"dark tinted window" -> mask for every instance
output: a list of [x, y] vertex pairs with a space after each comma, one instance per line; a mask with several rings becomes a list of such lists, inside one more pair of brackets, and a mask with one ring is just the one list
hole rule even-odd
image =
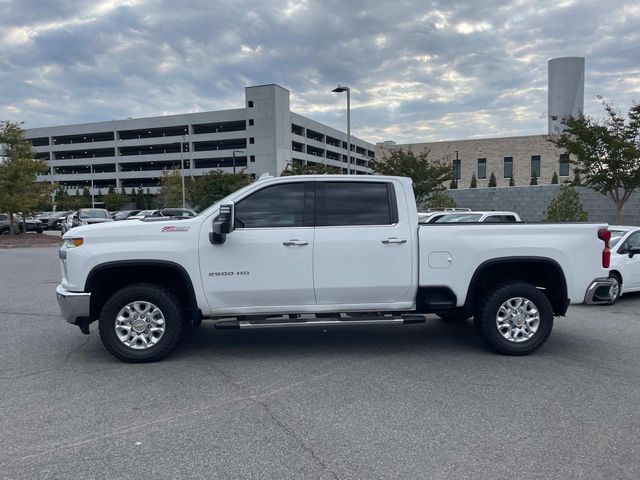
[[541, 159], [540, 155], [535, 155], [531, 156], [531, 176], [534, 177], [540, 177], [541, 169], [540, 171], [541, 163]]
[[397, 215], [391, 184], [385, 183], [362, 182], [323, 182], [319, 187], [319, 195], [317, 207], [318, 214], [316, 221], [318, 226], [384, 225], [395, 223]]
[[486, 217], [483, 221], [483, 222], [490, 223], [504, 223], [515, 222], [517, 221], [514, 215], [493, 215]]
[[512, 176], [513, 172], [513, 157], [504, 157], [504, 178], [509, 178]]
[[570, 167], [569, 160], [569, 155], [567, 154], [560, 154], [559, 163], [559, 175], [562, 176], [569, 176], [569, 165]]
[[254, 193], [237, 203], [235, 208], [236, 228], [298, 227], [304, 227], [305, 183], [290, 183], [271, 186]]
[[478, 179], [486, 179], [486, 158], [479, 158], [478, 161], [478, 168], [477, 166], [478, 172]]

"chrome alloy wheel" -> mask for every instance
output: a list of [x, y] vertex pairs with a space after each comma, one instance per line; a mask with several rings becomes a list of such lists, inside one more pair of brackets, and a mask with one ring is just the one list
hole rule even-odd
[[610, 279], [614, 280], [614, 284], [610, 287], [610, 296], [612, 300], [613, 300], [617, 299], [620, 294], [620, 284], [618, 280], [615, 276], [611, 276]]
[[116, 316], [115, 327], [116, 335], [121, 342], [128, 347], [137, 350], [144, 350], [152, 347], [161, 339], [165, 332], [166, 325], [164, 315], [160, 309], [155, 305], [149, 302], [143, 301], [134, 301], [123, 307]]
[[537, 331], [540, 325], [540, 314], [535, 304], [527, 298], [521, 297], [515, 297], [509, 299], [503, 303], [498, 310], [496, 321], [497, 328], [500, 334], [506, 339], [511, 342], [518, 343], [526, 341], [532, 338]]

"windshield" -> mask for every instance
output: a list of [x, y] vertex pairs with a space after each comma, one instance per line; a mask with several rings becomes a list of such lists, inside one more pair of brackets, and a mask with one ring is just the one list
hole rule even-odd
[[609, 243], [611, 248], [615, 247], [626, 233], [628, 233], [627, 231], [619, 230], [611, 230], [611, 238]]
[[434, 222], [437, 223], [448, 223], [469, 222], [478, 222], [482, 215], [480, 214], [452, 214], [450, 215], [445, 215]]
[[144, 217], [153, 215], [156, 210], [143, 210], [136, 214], [135, 216], [139, 216]]
[[79, 212], [79, 218], [83, 219], [88, 218], [108, 218], [109, 216], [107, 211], [98, 209], [81, 209]]

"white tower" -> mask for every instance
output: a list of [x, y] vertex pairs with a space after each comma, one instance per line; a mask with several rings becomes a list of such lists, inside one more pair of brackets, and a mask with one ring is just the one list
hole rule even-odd
[[548, 134], [561, 133], [565, 128], [561, 121], [568, 116], [578, 117], [584, 112], [584, 89], [585, 61], [584, 57], [563, 57], [548, 60]]

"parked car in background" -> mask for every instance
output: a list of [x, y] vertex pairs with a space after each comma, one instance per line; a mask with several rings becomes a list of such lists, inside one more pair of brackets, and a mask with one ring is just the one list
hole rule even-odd
[[113, 214], [112, 217], [115, 221], [119, 221], [127, 219], [132, 216], [137, 214], [141, 211], [139, 210], [121, 210], [123, 211], [118, 211]]
[[612, 236], [610, 243], [611, 247], [611, 264], [609, 276], [616, 282], [612, 288], [614, 295], [611, 303], [614, 303], [623, 293], [636, 292], [640, 291], [640, 255], [636, 252], [632, 252], [632, 249], [640, 249], [640, 227], [636, 226], [611, 226], [610, 229]]
[[43, 228], [46, 229], [55, 230], [61, 228], [61, 224], [60, 220], [65, 216], [72, 212], [70, 211], [55, 211], [57, 212], [52, 212], [46, 217], [40, 219], [43, 223]]
[[26, 226], [22, 216], [16, 215], [13, 217], [19, 226], [20, 232], [32, 232], [43, 233], [43, 224], [41, 220], [35, 218], [29, 217], [26, 218]]
[[149, 210], [145, 210], [141, 211], [134, 215], [127, 217], [128, 220], [142, 219], [150, 217], [157, 218], [163, 217], [180, 218], [194, 218], [197, 214], [196, 212], [190, 209], [176, 208], [165, 208], [163, 209]]
[[66, 220], [62, 225], [62, 234], [66, 233], [67, 231], [76, 226], [89, 225], [114, 221], [108, 211], [104, 209], [88, 208], [83, 208], [66, 216]]
[[[468, 212], [472, 209], [463, 207], [448, 207], [444, 208], [429, 208], [424, 212], [418, 212], [418, 219], [419, 223], [432, 223], [443, 216], [448, 213]], [[428, 220], [432, 220], [431, 222]]]
[[166, 208], [158, 211], [158, 214], [154, 216], [181, 218], [191, 218], [196, 216], [197, 214], [196, 212], [190, 209], [180, 208]]
[[445, 213], [437, 219], [430, 218], [427, 223], [482, 223], [510, 223], [521, 222], [521, 219], [517, 213], [505, 211], [472, 211], [468, 212], [457, 212]]
[[47, 212], [41, 212], [37, 214], [36, 214], [35, 218], [39, 219], [43, 224], [43, 228], [46, 229], [48, 228], [48, 222], [49, 218], [54, 212], [49, 211]]
[[130, 220], [143, 219], [147, 217], [154, 216], [154, 214], [159, 211], [157, 210], [144, 210], [140, 211], [134, 215], [127, 217], [127, 220]]
[[[10, 218], [8, 214], [0, 213], [0, 235], [7, 235], [11, 233], [11, 229]], [[19, 225], [17, 221], [14, 221], [13, 230], [16, 234], [20, 233]]]

